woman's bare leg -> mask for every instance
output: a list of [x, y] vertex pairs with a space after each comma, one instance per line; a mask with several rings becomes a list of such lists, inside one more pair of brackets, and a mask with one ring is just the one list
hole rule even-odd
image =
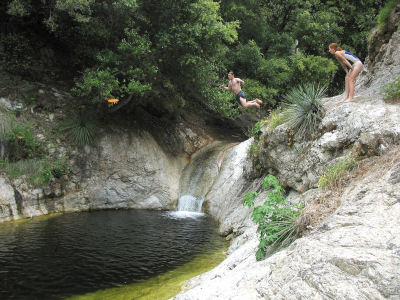
[[362, 69], [363, 65], [358, 63], [359, 64], [354, 65], [354, 66], [350, 71], [346, 79], [346, 83], [349, 87], [349, 96], [347, 101], [344, 102], [353, 102], [354, 100], [355, 85], [354, 82], [355, 79], [359, 74]]
[[343, 99], [341, 100], [344, 102], [346, 102], [348, 100], [349, 96], [349, 92], [350, 92], [349, 88], [348, 79], [349, 74], [347, 74], [345, 80], [345, 94]]

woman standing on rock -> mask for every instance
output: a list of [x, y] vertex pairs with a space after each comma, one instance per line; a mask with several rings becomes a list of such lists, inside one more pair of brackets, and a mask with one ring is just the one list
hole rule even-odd
[[345, 93], [344, 97], [342, 101], [345, 102], [354, 102], [354, 94], [355, 88], [354, 81], [362, 69], [363, 65], [360, 59], [351, 53], [342, 49], [335, 43], [331, 43], [329, 46], [329, 51], [331, 54], [335, 54], [335, 58], [336, 57], [347, 74], [345, 78]]

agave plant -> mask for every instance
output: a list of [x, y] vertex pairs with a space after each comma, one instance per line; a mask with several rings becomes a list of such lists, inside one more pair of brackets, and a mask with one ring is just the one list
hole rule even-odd
[[70, 114], [66, 119], [62, 127], [62, 131], [66, 131], [68, 139], [80, 146], [85, 145], [90, 145], [94, 144], [97, 140], [99, 136], [99, 125], [96, 118], [95, 114], [84, 110], [80, 110], [80, 111], [74, 114]]
[[287, 108], [285, 111], [285, 116], [288, 126], [300, 136], [305, 136], [312, 133], [316, 127], [318, 123], [325, 115], [325, 109], [321, 101], [325, 94], [328, 87], [311, 83], [292, 89], [284, 98]]

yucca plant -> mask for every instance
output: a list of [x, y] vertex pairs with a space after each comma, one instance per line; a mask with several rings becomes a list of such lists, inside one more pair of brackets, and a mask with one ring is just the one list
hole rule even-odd
[[294, 88], [283, 98], [286, 105], [286, 109], [284, 112], [285, 118], [289, 127], [302, 137], [312, 133], [318, 124], [325, 115], [325, 109], [321, 101], [327, 90], [327, 86], [321, 86], [317, 84], [312, 83]]
[[77, 112], [69, 113], [64, 123], [61, 127], [61, 130], [66, 132], [67, 138], [74, 143], [80, 146], [87, 145], [91, 145], [95, 144], [99, 137], [99, 133], [100, 129], [99, 124], [94, 113], [84, 110], [80, 110]]

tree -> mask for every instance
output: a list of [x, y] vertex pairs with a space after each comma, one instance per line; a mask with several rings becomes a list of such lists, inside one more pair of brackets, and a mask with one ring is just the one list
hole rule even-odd
[[192, 99], [191, 107], [201, 106], [205, 109], [221, 108], [220, 102], [227, 100], [217, 95], [212, 101], [208, 101], [204, 87], [216, 87], [218, 79], [217, 72], [219, 63], [217, 59], [224, 47], [224, 43], [229, 44], [237, 39], [237, 22], [224, 22], [219, 14], [219, 4], [210, 0], [185, 0], [179, 1], [143, 0], [101, 0], [69, 0], [47, 1], [40, 6], [41, 0], [11, 0], [0, 10], [10, 18], [18, 19], [22, 25], [17, 30], [19, 34], [32, 41], [38, 38], [37, 32], [55, 47], [69, 53], [69, 63], [76, 68], [80, 68], [83, 75], [77, 79], [77, 85], [74, 91], [76, 95], [94, 102], [101, 102], [110, 97], [123, 99], [117, 107], [124, 107], [120, 104], [144, 105], [163, 110], [175, 109], [186, 105], [188, 99]]

